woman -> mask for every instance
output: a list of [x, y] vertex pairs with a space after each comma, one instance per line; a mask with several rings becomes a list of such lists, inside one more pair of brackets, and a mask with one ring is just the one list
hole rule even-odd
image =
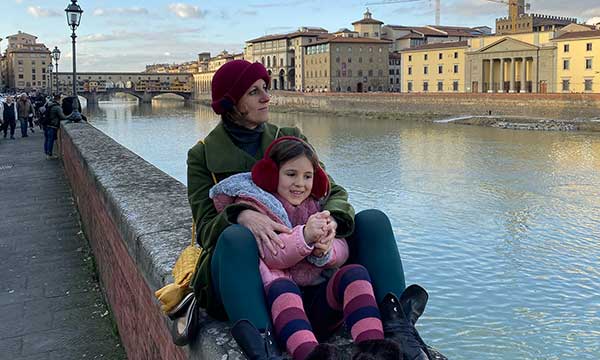
[[[283, 245], [276, 233], [288, 233], [292, 230], [244, 204], [230, 204], [218, 213], [209, 197], [209, 190], [215, 183], [234, 174], [250, 171], [253, 164], [262, 158], [267, 147], [276, 137], [293, 136], [306, 140], [297, 128], [281, 128], [268, 123], [270, 78], [263, 65], [242, 60], [235, 60], [225, 64], [214, 74], [212, 84], [212, 109], [223, 119], [203, 141], [194, 146], [188, 153], [188, 194], [199, 243], [203, 249], [193, 283], [195, 293], [200, 305], [211, 315], [222, 320], [228, 319], [233, 323], [232, 334], [248, 358], [268, 359], [278, 352], [275, 346], [270, 346], [270, 317], [258, 268], [258, 260], [267, 250], [275, 254]], [[397, 304], [405, 288], [403, 269], [389, 220], [378, 210], [367, 210], [355, 215], [353, 207], [349, 204], [347, 192], [330, 178], [331, 190], [323, 209], [329, 211], [328, 225], [330, 237], [347, 237], [351, 253], [350, 262], [362, 265], [369, 271], [387, 335], [398, 341], [411, 359], [427, 359], [425, 344], [420, 340], [411, 320], [421, 314], [405, 314]], [[416, 307], [407, 303], [407, 309]]]

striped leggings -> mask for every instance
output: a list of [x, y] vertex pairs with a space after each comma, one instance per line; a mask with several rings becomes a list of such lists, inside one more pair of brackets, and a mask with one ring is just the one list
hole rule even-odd
[[275, 333], [278, 340], [296, 360], [303, 360], [318, 344], [318, 339], [322, 340], [329, 336], [343, 321], [355, 342], [384, 338], [380, 315], [374, 295], [368, 271], [361, 265], [352, 264], [344, 266], [338, 270], [327, 282], [319, 286], [300, 289], [294, 282], [286, 278], [277, 279], [270, 283], [265, 289], [273, 321]]

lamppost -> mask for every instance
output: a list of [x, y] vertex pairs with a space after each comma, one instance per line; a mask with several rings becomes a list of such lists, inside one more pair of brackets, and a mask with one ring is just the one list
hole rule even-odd
[[52, 79], [53, 65], [54, 64], [50, 63], [47, 68], [48, 76], [48, 95], [52, 96], [52, 88], [53, 90], [52, 83]]
[[61, 53], [57, 46], [56, 45], [52, 52], [52, 58], [54, 59], [55, 63], [56, 83], [56, 92], [57, 94], [60, 92], [59, 85], [59, 78], [58, 71], [59, 73], [58, 66], [58, 61], [60, 58], [60, 53]]
[[67, 22], [72, 30], [72, 36], [71, 34], [72, 42], [73, 74], [72, 87], [72, 94], [75, 98], [77, 95], [76, 69], [76, 47], [75, 42], [76, 36], [75, 31], [80, 23], [81, 16], [83, 11], [77, 3], [77, 0], [71, 0], [71, 2], [65, 10], [67, 18]]

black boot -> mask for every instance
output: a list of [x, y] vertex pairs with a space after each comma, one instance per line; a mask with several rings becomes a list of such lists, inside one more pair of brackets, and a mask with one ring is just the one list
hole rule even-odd
[[404, 360], [428, 360], [433, 359], [430, 354], [427, 346], [418, 333], [415, 324], [419, 317], [423, 314], [428, 298], [427, 292], [421, 287], [417, 285], [410, 285], [403, 293], [399, 299], [392, 293], [387, 294], [380, 305], [380, 309], [385, 335], [399, 344], [404, 355]]
[[367, 340], [354, 344], [354, 349], [352, 357], [352, 360], [402, 360], [403, 354], [399, 345], [399, 344], [392, 340], [388, 339], [382, 339], [378, 340]]
[[244, 319], [237, 321], [231, 329], [231, 334], [248, 360], [283, 360], [283, 359], [274, 339], [272, 333], [268, 328], [263, 334], [253, 325], [247, 320]]

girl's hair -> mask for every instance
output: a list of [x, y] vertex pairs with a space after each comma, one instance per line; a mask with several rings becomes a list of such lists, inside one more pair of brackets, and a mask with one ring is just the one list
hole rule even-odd
[[286, 162], [303, 155], [307, 157], [315, 169], [320, 166], [317, 154], [309, 144], [301, 140], [283, 140], [273, 146], [269, 153], [269, 156], [277, 166], [279, 168]]

